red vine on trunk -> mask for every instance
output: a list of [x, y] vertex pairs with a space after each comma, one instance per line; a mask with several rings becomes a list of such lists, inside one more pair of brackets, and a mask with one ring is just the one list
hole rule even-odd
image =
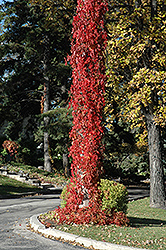
[[70, 92], [71, 92], [71, 105], [73, 109], [73, 126], [69, 137], [72, 139], [72, 145], [70, 149], [70, 154], [73, 160], [72, 169], [72, 181], [77, 187], [71, 197], [70, 203], [77, 205], [81, 204], [83, 199], [87, 197], [90, 206], [96, 202], [98, 203], [98, 191], [97, 184], [100, 178], [103, 147], [101, 141], [103, 134], [102, 114], [103, 110], [104, 102], [105, 82], [106, 78], [105, 73], [105, 68], [104, 53], [106, 45], [107, 37], [104, 26], [104, 16], [107, 9], [106, 1], [101, 0], [79, 0], [77, 7], [77, 14], [74, 18], [73, 23], [73, 35], [70, 60], [70, 63], [73, 69], [72, 73], [73, 81]]
[[[72, 173], [71, 182], [67, 187], [68, 197], [66, 207], [57, 209], [56, 219], [57, 217], [60, 223], [74, 223], [78, 224], [87, 223], [108, 224], [113, 223], [115, 216], [112, 214], [109, 215], [101, 210], [101, 205], [100, 192], [98, 188], [98, 184], [100, 180], [102, 165], [102, 160], [103, 150], [102, 139], [104, 131], [103, 124], [103, 108], [105, 103], [104, 99], [106, 75], [105, 74], [105, 61], [104, 52], [106, 48], [107, 36], [105, 29], [104, 19], [107, 8], [107, 4], [105, 0], [77, 0], [77, 13], [73, 20], [73, 24], [71, 48], [71, 55], [68, 59], [73, 69], [72, 74], [73, 82], [70, 90], [71, 96], [71, 100], [70, 104], [73, 109], [73, 126], [70, 135], [72, 141], [72, 145], [70, 148], [70, 155], [73, 160], [71, 167]], [[83, 200], [87, 202], [86, 206], [84, 206]]]

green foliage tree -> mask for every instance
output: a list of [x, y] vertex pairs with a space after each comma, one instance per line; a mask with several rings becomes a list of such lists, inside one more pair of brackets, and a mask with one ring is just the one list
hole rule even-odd
[[[159, 0], [157, 1], [142, 0], [134, 1], [130, 0], [122, 1], [119, 0], [115, 1], [109, 1], [110, 12], [108, 18], [109, 19], [108, 26], [109, 42], [107, 64], [107, 73], [109, 77], [108, 85], [111, 92], [110, 98], [106, 110], [109, 115], [107, 120], [111, 127], [115, 119], [131, 122], [131, 129], [139, 128], [139, 145], [146, 146], [148, 141], [149, 153], [150, 175], [150, 206], [164, 208], [165, 204], [164, 176], [163, 171], [163, 156], [162, 152], [163, 148], [161, 137], [162, 133], [162, 129], [165, 125], [166, 103], [166, 86], [165, 82], [166, 76], [165, 53], [166, 46], [165, 41], [166, 34], [165, 23], [165, 17], [166, 15], [164, 2]], [[118, 112], [114, 112], [114, 102], [119, 108]]]
[[[54, 14], [52, 14], [52, 9], [48, 10], [48, 6], [42, 6], [40, 2], [33, 4], [29, 1], [20, 0], [11, 2], [4, 1], [1, 7], [2, 18], [3, 22], [3, 32], [0, 34], [1, 38], [0, 61], [0, 69], [2, 92], [1, 115], [2, 118], [1, 125], [5, 119], [9, 121], [11, 126], [8, 135], [15, 140], [21, 137], [22, 126], [24, 118], [29, 117], [28, 125], [32, 136], [37, 127], [37, 121], [36, 114], [40, 114], [41, 104], [41, 98], [44, 93], [44, 84], [49, 83], [49, 93], [48, 108], [45, 112], [57, 105], [63, 101], [68, 99], [68, 90], [70, 86], [70, 67], [65, 65], [64, 58], [69, 51], [70, 47], [71, 25], [74, 8], [68, 4], [68, 9], [64, 7], [62, 11], [56, 3], [54, 7]], [[48, 43], [46, 47], [46, 37]], [[47, 130], [47, 125], [45, 131]]]
[[[75, 1], [56, 1], [56, 3], [53, 1], [47, 1], [47, 2], [39, 0], [35, 0], [37, 1], [31, 1], [32, 6], [38, 6], [40, 7], [40, 11], [43, 15], [46, 20], [46, 24], [44, 21], [44, 27], [47, 29], [45, 30], [52, 29], [57, 32], [58, 31], [60, 35], [59, 37], [62, 43], [64, 37], [68, 37], [69, 38], [69, 33], [71, 21], [71, 14], [74, 8], [71, 9], [71, 4], [75, 3], [73, 2]], [[49, 72], [50, 66], [50, 35], [46, 34], [45, 33], [44, 40], [44, 56], [43, 60], [44, 76], [44, 87], [43, 112], [46, 114], [50, 109], [50, 83], [51, 81]], [[48, 171], [51, 171], [51, 162], [49, 140], [50, 142], [49, 134], [47, 130], [49, 122], [50, 122], [49, 116], [44, 116], [44, 129], [45, 127], [44, 134], [44, 169]], [[62, 86], [62, 82], [61, 85], [63, 89], [63, 90], [67, 88], [63, 86]], [[67, 42], [69, 46], [69, 39], [68, 40]], [[55, 20], [55, 16], [56, 18], [56, 22], [54, 22]]]
[[[68, 149], [70, 145], [69, 135], [69, 131], [71, 130], [72, 125], [72, 121], [71, 110], [68, 110], [68, 107], [62, 105], [64, 104], [62, 102], [61, 105], [55, 108], [54, 109], [42, 114], [41, 119], [43, 120], [43, 117], [49, 117], [49, 123], [47, 126], [47, 130], [50, 136], [49, 145], [49, 149], [52, 163], [54, 163], [54, 167], [56, 167], [56, 169], [62, 170], [62, 164], [66, 157], [67, 165], [63, 163], [63, 170], [68, 178], [69, 174], [69, 167], [70, 165], [68, 157]], [[43, 132], [45, 128], [43, 121], [41, 121], [40, 128], [36, 131], [35, 135], [35, 139], [38, 143], [38, 144], [43, 142], [43, 136], [44, 136]]]
[[[18, 134], [22, 129], [23, 119], [29, 115], [31, 118], [35, 114], [39, 112], [40, 108], [40, 102], [39, 95], [36, 90], [38, 85], [37, 80], [38, 82], [41, 76], [41, 72], [38, 72], [36, 65], [34, 64], [34, 60], [36, 56], [35, 53], [32, 59], [30, 56], [34, 51], [33, 46], [28, 46], [29, 42], [28, 39], [33, 36], [29, 31], [28, 22], [29, 9], [25, 1], [9, 2], [5, 1], [1, 8], [2, 17], [3, 25], [3, 31], [0, 35], [1, 37], [0, 60], [0, 70], [2, 91], [1, 114], [1, 122], [4, 122], [4, 120], [8, 120], [10, 126], [8, 128], [8, 136], [14, 139], [18, 138]], [[30, 126], [30, 119], [29, 124]]]
[[104, 174], [108, 177], [114, 178], [118, 178], [125, 183], [137, 182], [137, 184], [140, 180], [144, 180], [149, 178], [149, 174], [148, 155], [146, 151], [148, 147], [144, 147], [138, 148], [136, 141], [136, 134], [130, 131], [130, 125], [120, 122], [113, 122], [111, 129], [106, 129], [104, 139], [105, 149], [104, 156], [105, 154], [104, 161]]

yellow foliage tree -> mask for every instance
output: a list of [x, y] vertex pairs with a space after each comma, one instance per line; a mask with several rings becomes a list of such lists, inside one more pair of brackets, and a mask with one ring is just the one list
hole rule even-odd
[[[108, 35], [109, 39], [107, 53], [107, 65], [108, 85], [107, 87], [109, 96], [105, 111], [107, 115], [110, 128], [113, 121], [116, 117], [132, 122], [131, 128], [140, 127], [143, 132], [140, 136], [139, 143], [144, 144], [147, 136], [149, 151], [150, 177], [150, 206], [162, 208], [166, 206], [165, 198], [164, 177], [162, 155], [162, 144], [161, 137], [162, 129], [166, 124], [166, 62], [165, 58], [166, 44], [166, 30], [165, 26], [166, 22], [166, 15], [164, 1], [158, 0], [109, 0], [109, 6], [110, 8], [108, 18]], [[118, 105], [119, 111], [115, 113], [113, 102]]]

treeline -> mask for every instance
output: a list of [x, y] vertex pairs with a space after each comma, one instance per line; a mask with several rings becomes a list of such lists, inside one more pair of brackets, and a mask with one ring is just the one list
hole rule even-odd
[[[25, 163], [37, 166], [44, 164], [44, 168], [49, 171], [55, 168], [61, 168], [63, 160], [67, 164], [65, 160], [70, 145], [69, 134], [72, 124], [71, 110], [68, 110], [69, 96], [69, 91], [71, 83], [71, 69], [69, 64], [65, 64], [65, 59], [70, 52], [70, 44], [72, 33], [72, 22], [76, 9], [76, 0], [45, 1], [41, 0], [31, 1], [18, 0], [16, 1], [2, 1], [0, 16], [2, 28], [0, 34], [1, 41], [0, 54], [0, 117], [1, 131], [0, 146], [6, 140], [16, 141], [19, 146], [17, 158]], [[104, 171], [105, 175], [132, 179], [149, 178], [149, 163], [152, 170], [155, 160], [159, 171], [163, 173], [165, 165], [165, 146], [166, 86], [165, 81], [166, 77], [165, 52], [165, 6], [163, 1], [140, 1], [113, 1], [109, 0], [109, 9], [105, 19], [108, 38], [108, 45], [105, 54], [108, 79], [106, 86], [106, 104], [104, 113], [105, 131], [104, 143], [106, 148], [104, 158]], [[2, 161], [4, 152], [2, 147]]]
[[[26, 163], [36, 165], [41, 165], [45, 161], [45, 169], [50, 171], [55, 162], [57, 165], [58, 158], [61, 158], [62, 154], [66, 154], [69, 146], [68, 133], [71, 126], [71, 116], [69, 111], [67, 115], [68, 97], [68, 92], [71, 82], [71, 70], [69, 65], [65, 66], [65, 58], [70, 51], [70, 41], [72, 25], [72, 20], [75, 9], [76, 1], [55, 1], [49, 2], [50, 6], [39, 3], [32, 3], [29, 1], [21, 1], [4, 1], [1, 6], [1, 21], [3, 29], [1, 30], [0, 67], [1, 83], [0, 120], [1, 125], [5, 129], [1, 129], [4, 135], [1, 134], [1, 144], [6, 139], [17, 142], [20, 146], [18, 152], [19, 156], [18, 158]], [[43, 149], [45, 157], [43, 160]]]

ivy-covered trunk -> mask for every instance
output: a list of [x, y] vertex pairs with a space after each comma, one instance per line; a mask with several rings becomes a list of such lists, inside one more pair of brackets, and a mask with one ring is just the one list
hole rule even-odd
[[107, 5], [105, 0], [77, 0], [77, 13], [73, 20], [72, 38], [71, 47], [71, 55], [68, 59], [72, 67], [72, 85], [70, 90], [71, 96], [70, 104], [73, 110], [73, 126], [70, 135], [72, 143], [70, 150], [70, 156], [72, 157], [71, 172], [71, 178], [70, 183], [67, 187], [67, 203], [64, 209], [59, 209], [59, 222], [62, 223], [64, 222], [68, 224], [73, 223], [79, 224], [86, 223], [93, 223], [106, 224], [110, 222], [110, 214], [108, 217], [101, 209], [101, 205], [100, 192], [98, 188], [101, 176], [103, 148], [102, 139], [104, 131], [103, 120], [104, 97], [106, 77], [105, 70], [105, 57], [104, 53], [106, 48], [107, 36], [105, 29], [105, 22], [104, 22]]
[[160, 208], [164, 208], [166, 205], [165, 195], [164, 178], [164, 173], [162, 157], [162, 145], [161, 140], [160, 129], [159, 125], [157, 125], [153, 118], [153, 115], [147, 114], [146, 115], [148, 133], [149, 153], [150, 174], [150, 205], [151, 207]]
[[72, 181], [76, 185], [75, 194], [72, 202], [79, 206], [90, 205], [94, 204], [97, 200], [98, 192], [97, 186], [100, 179], [102, 160], [103, 147], [102, 142], [103, 130], [104, 132], [102, 115], [104, 104], [105, 80], [106, 80], [105, 71], [104, 51], [106, 46], [106, 33], [104, 27], [104, 16], [106, 9], [106, 5], [105, 1], [87, 0], [78, 0], [77, 10], [77, 14], [74, 18], [73, 25], [73, 35], [70, 60], [70, 63], [73, 69], [72, 75], [73, 81], [70, 92], [71, 92], [71, 105], [73, 109], [73, 126], [69, 137], [72, 139], [72, 145], [70, 149], [70, 154], [73, 160], [72, 167]]

